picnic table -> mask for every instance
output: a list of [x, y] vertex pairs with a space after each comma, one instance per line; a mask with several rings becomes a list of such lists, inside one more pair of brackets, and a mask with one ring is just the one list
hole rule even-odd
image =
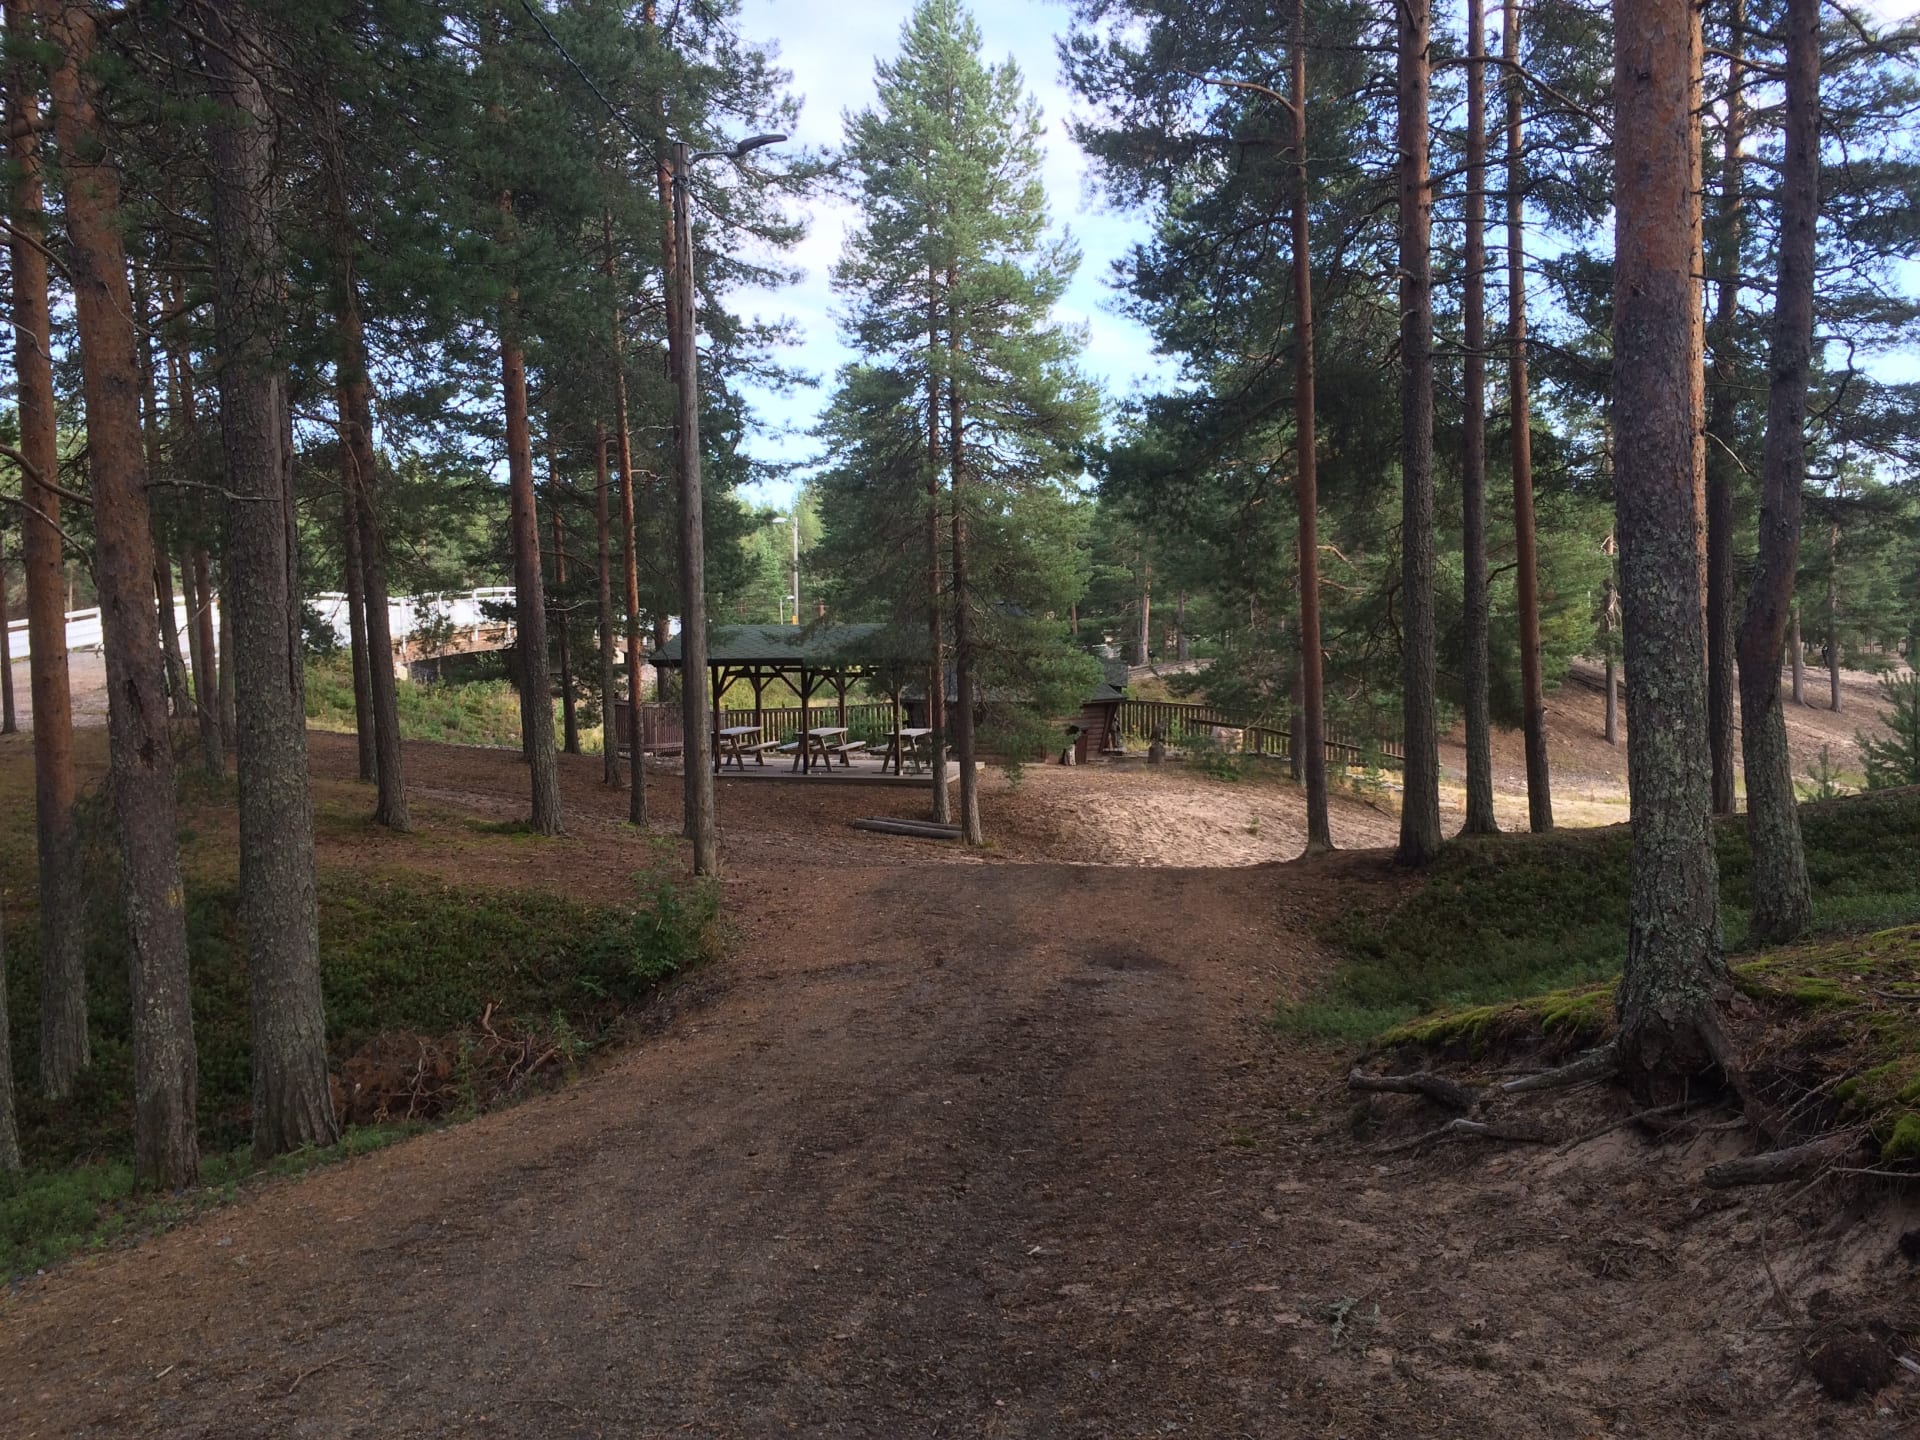
[[744, 771], [747, 756], [752, 755], [757, 764], [764, 765], [764, 752], [775, 747], [771, 742], [761, 744], [757, 739], [761, 733], [760, 726], [730, 726], [717, 730], [718, 742], [715, 749], [714, 766], [717, 773], [729, 760]]
[[802, 772], [813, 769], [815, 764], [831, 766], [835, 749], [841, 750], [841, 765], [848, 761], [840, 738], [847, 733], [847, 726], [815, 726], [810, 730], [801, 731], [801, 748], [793, 754], [793, 768]]
[[882, 763], [882, 773], [891, 765], [896, 776], [903, 773], [903, 765], [910, 765], [918, 774], [929, 765], [931, 759], [929, 739], [932, 733], [931, 728], [917, 727], [902, 727], [891, 736]]

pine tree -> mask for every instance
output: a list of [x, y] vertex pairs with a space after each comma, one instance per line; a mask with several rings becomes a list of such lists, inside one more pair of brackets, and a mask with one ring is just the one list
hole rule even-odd
[[1434, 589], [1433, 378], [1430, 229], [1432, 205], [1428, 162], [1430, 5], [1427, 0], [1407, 0], [1397, 8], [1398, 114], [1397, 130], [1400, 240], [1401, 444], [1402, 517], [1401, 538], [1402, 691], [1404, 775], [1398, 857], [1402, 864], [1421, 866], [1435, 860], [1440, 850]]
[[1910, 672], [1904, 675], [1882, 677], [1879, 683], [1880, 694], [1887, 707], [1880, 716], [1890, 732], [1885, 739], [1859, 733], [1855, 734], [1862, 756], [1869, 790], [1920, 785], [1920, 675]]
[[1786, 146], [1782, 169], [1778, 276], [1776, 285], [1758, 559], [1738, 637], [1749, 838], [1753, 857], [1751, 938], [1778, 944], [1794, 938], [1811, 919], [1812, 902], [1780, 695], [1779, 674], [1800, 543], [1802, 496], [1807, 470], [1807, 400], [1813, 357], [1816, 239], [1819, 202], [1819, 0], [1787, 0]]
[[256, 1160], [339, 1138], [330, 1092], [320, 971], [312, 805], [308, 774], [300, 629], [300, 598], [284, 362], [274, 351], [281, 322], [276, 165], [266, 79], [276, 69], [253, 13], [241, 5], [205, 16], [212, 193], [221, 431], [225, 453], [240, 810], [240, 919], [247, 950], [253, 1074], [253, 1150]]
[[[1006, 547], [1020, 544], [1004, 519], [1019, 506], [1044, 515], [1094, 417], [1091, 392], [1072, 367], [1075, 338], [1049, 318], [1075, 263], [1069, 246], [1046, 238], [1048, 219], [1039, 174], [1041, 121], [1015, 66], [982, 63], [978, 29], [955, 0], [923, 0], [904, 27], [899, 57], [878, 67], [878, 106], [851, 118], [848, 158], [859, 179], [862, 219], [836, 272], [836, 287], [854, 303], [849, 335], [869, 364], [842, 376], [842, 416], [885, 426], [854, 443], [876, 445], [897, 457], [887, 472], [902, 479], [912, 472], [906, 459], [925, 444], [922, 476], [937, 515], [944, 475], [955, 703], [949, 717], [959, 769], [961, 826], [968, 843], [981, 844], [974, 728], [978, 687], [1038, 637], [1008, 605]], [[843, 432], [840, 459], [851, 453], [854, 434]]]
[[51, 354], [45, 342], [52, 325], [43, 205], [40, 77], [26, 56], [32, 29], [32, 0], [5, 0], [8, 54], [6, 79], [7, 149], [12, 175], [9, 246], [14, 354], [22, 479], [22, 546], [28, 608], [41, 961], [39, 1012], [40, 1085], [52, 1099], [66, 1098], [89, 1061], [82, 894], [69, 880], [77, 841], [73, 811], [76, 791], [62, 570], [61, 495], [53, 485], [59, 455]]
[[95, 575], [100, 594], [109, 688], [109, 758], [126, 898], [134, 1020], [135, 1174], [143, 1182], [174, 1188], [190, 1183], [198, 1173], [195, 1054], [188, 977], [184, 900], [178, 857], [172, 752], [166, 729], [163, 664], [153, 601], [151, 535], [139, 414], [136, 340], [122, 231], [120, 175], [100, 121], [100, 82], [94, 64], [100, 20], [92, 4], [38, 0], [43, 36], [56, 52], [49, 79], [64, 182], [65, 215], [83, 366], [97, 549]]
[[1620, 1020], [1616, 1044], [1623, 1074], [1639, 1095], [1665, 1095], [1717, 1061], [1725, 1047], [1718, 1007], [1730, 988], [1721, 950], [1706, 738], [1703, 595], [1697, 577], [1703, 521], [1694, 484], [1694, 437], [1700, 428], [1690, 378], [1698, 360], [1689, 308], [1693, 284], [1691, 198], [1698, 188], [1700, 158], [1690, 127], [1698, 55], [1691, 42], [1691, 6], [1682, 0], [1625, 0], [1616, 10], [1616, 186], [1614, 368], [1615, 481], [1625, 646], [1632, 831], [1630, 910], [1626, 963], [1616, 1002]]

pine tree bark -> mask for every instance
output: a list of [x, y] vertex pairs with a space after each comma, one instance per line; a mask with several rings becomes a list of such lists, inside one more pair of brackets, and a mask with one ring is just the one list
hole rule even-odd
[[[1306, 110], [1306, 0], [1295, 0], [1291, 41], [1292, 161], [1293, 172], [1291, 265], [1295, 305], [1295, 394], [1297, 549], [1300, 620], [1299, 702], [1290, 731], [1290, 753], [1305, 787], [1307, 818], [1305, 854], [1320, 854], [1332, 849], [1325, 743], [1324, 680], [1320, 612], [1317, 525], [1317, 411]], [[1184, 591], [1180, 598], [1180, 658], [1185, 659]]]
[[8, 562], [3, 537], [0, 537], [0, 734], [10, 734], [18, 732], [10, 637], [10, 615], [8, 603]]
[[[603, 759], [603, 784], [610, 788], [620, 785], [616, 713], [618, 706], [611, 576], [611, 536], [607, 431], [604, 423], [595, 423], [597, 557], [598, 561], [597, 603], [599, 678], [602, 699]], [[636, 749], [639, 744], [638, 725], [639, 717], [637, 707], [629, 711], [629, 744]]]
[[[517, 292], [509, 292], [503, 317], [500, 345], [510, 491], [517, 645], [531, 785], [531, 828], [545, 836], [561, 833], [563, 824], [555, 751], [545, 611], [533, 477], [524, 354], [518, 337]], [[510, 198], [502, 196], [502, 214], [510, 214]]]
[[1705, 463], [1707, 568], [1706, 603], [1709, 735], [1714, 813], [1727, 816], [1735, 811], [1734, 716], [1735, 673], [1733, 519], [1737, 434], [1737, 327], [1741, 261], [1746, 7], [1745, 0], [1730, 0], [1728, 74], [1715, 240], [1716, 304], [1712, 331]]
[[[342, 478], [356, 526], [366, 634], [367, 676], [375, 751], [376, 804], [374, 822], [402, 832], [410, 828], [390, 618], [386, 536], [378, 504], [379, 480], [373, 428], [372, 393], [358, 289], [350, 248], [341, 251], [342, 279], [339, 304], [338, 408], [342, 442]], [[351, 246], [343, 230], [340, 244]], [[344, 223], [344, 209], [336, 222]]]
[[1464, 835], [1497, 834], [1498, 826], [1494, 811], [1491, 753], [1489, 608], [1486, 528], [1485, 309], [1485, 197], [1487, 178], [1484, 0], [1468, 0], [1466, 180], [1463, 297], [1463, 415], [1462, 436], [1464, 692], [1466, 767]]
[[220, 735], [223, 752], [234, 749], [237, 742], [237, 712], [236, 679], [233, 666], [233, 618], [230, 600], [231, 584], [231, 558], [223, 554], [219, 568], [219, 585], [216, 593], [218, 637], [217, 669], [219, 690], [218, 714]]
[[[1174, 654], [1176, 662], [1185, 663], [1191, 658], [1191, 645], [1186, 620], [1188, 595], [1184, 589], [1176, 593], [1176, 604], [1174, 638]], [[1073, 630], [1077, 636], [1077, 608], [1074, 612]]]
[[1827, 582], [1825, 600], [1826, 631], [1825, 636], [1825, 657], [1828, 674], [1831, 713], [1839, 713], [1842, 707], [1841, 674], [1841, 652], [1839, 631], [1838, 542], [1839, 528], [1837, 522], [1830, 522], [1827, 537]]
[[927, 592], [930, 666], [927, 692], [934, 821], [943, 824], [951, 823], [951, 800], [947, 768], [946, 652], [943, 619], [943, 585], [942, 556], [944, 531], [941, 509], [941, 424], [943, 409], [940, 386], [941, 369], [937, 273], [930, 264], [928, 277], [927, 366], [928, 440], [927, 444], [928, 544]]
[[1614, 399], [1617, 527], [1624, 620], [1632, 831], [1632, 870], [1626, 968], [1615, 1000], [1620, 1019], [1617, 1043], [1623, 1076], [1641, 1096], [1669, 1098], [1727, 1053], [1719, 1011], [1730, 985], [1721, 950], [1707, 752], [1703, 601], [1698, 572], [1703, 519], [1695, 478], [1695, 332], [1688, 314], [1692, 285], [1691, 195], [1699, 188], [1699, 151], [1692, 143], [1691, 102], [1698, 64], [1688, 0], [1620, 0], [1615, 16], [1615, 232]]
[[214, 616], [215, 611], [208, 556], [204, 549], [196, 547], [192, 556], [191, 582], [193, 599], [189, 620], [190, 653], [193, 658], [193, 686], [203, 768], [207, 774], [217, 777], [225, 774], [225, 754], [219, 731], [218, 707], [220, 702]]
[[1523, 142], [1523, 79], [1520, 72], [1519, 38], [1521, 22], [1519, 0], [1503, 0], [1503, 56], [1506, 79], [1507, 183], [1506, 206], [1509, 342], [1510, 467], [1512, 474], [1516, 552], [1516, 598], [1519, 618], [1523, 732], [1531, 831], [1539, 833], [1553, 829], [1553, 817], [1541, 646], [1536, 531], [1531, 448], [1530, 390], [1524, 237], [1525, 153]]
[[[622, 308], [617, 303], [613, 312], [611, 357], [615, 410], [615, 435], [621, 482], [621, 509], [627, 684], [634, 731], [631, 739], [629, 769], [629, 823], [644, 828], [650, 824], [644, 757], [637, 728], [643, 689], [643, 633], [638, 574], [638, 495], [634, 466], [628, 391], [624, 360], [625, 323]], [[614, 274], [612, 215], [602, 212], [608, 277]]]
[[286, 444], [287, 401], [276, 337], [283, 329], [273, 122], [263, 82], [273, 63], [247, 9], [214, 7], [206, 11], [210, 176], [212, 181], [216, 334], [222, 359], [218, 380], [229, 546], [227, 573], [236, 703], [236, 765], [239, 781], [239, 915], [248, 975], [252, 1072], [253, 1153], [256, 1160], [338, 1139], [339, 1129], [330, 1094], [320, 970], [312, 808], [305, 727], [296, 516]]
[[1404, 787], [1397, 859], [1403, 864], [1422, 867], [1437, 858], [1440, 848], [1434, 587], [1433, 379], [1430, 249], [1431, 198], [1428, 159], [1430, 0], [1407, 0], [1398, 7], [1398, 136], [1402, 467], [1401, 604], [1403, 680]]
[[[182, 653], [174, 600], [171, 559], [165, 541], [165, 527], [157, 513], [152, 514], [152, 541], [154, 557], [154, 583], [171, 717], [185, 720], [189, 705], [185, 663]], [[137, 265], [133, 267], [133, 300], [140, 325], [139, 348], [140, 386], [143, 434], [150, 477], [162, 467], [163, 445], [161, 437], [153, 340], [153, 318], [145, 269]]]
[[4, 917], [0, 914], [0, 1174], [18, 1172], [22, 1163], [16, 1120], [11, 1058], [4, 924]]
[[81, 887], [70, 883], [76, 835], [73, 808], [76, 792], [66, 631], [60, 495], [44, 482], [55, 478], [58, 460], [57, 420], [50, 347], [51, 325], [47, 259], [37, 242], [46, 234], [41, 168], [38, 76], [24, 56], [32, 27], [32, 0], [4, 0], [10, 59], [6, 67], [7, 151], [12, 174], [9, 247], [17, 410], [23, 466], [22, 552], [28, 620], [40, 925], [39, 1027], [40, 1086], [51, 1098], [65, 1099], [90, 1061]]
[[1786, 12], [1786, 99], [1779, 208], [1778, 260], [1759, 529], [1759, 550], [1738, 637], [1748, 829], [1752, 857], [1750, 941], [1776, 945], [1794, 939], [1811, 919], [1812, 903], [1780, 693], [1779, 675], [1798, 564], [1803, 490], [1807, 473], [1806, 426], [1812, 356], [1815, 244], [1819, 199], [1820, 0], [1788, 0]]
[[1791, 607], [1788, 644], [1791, 681], [1791, 696], [1794, 704], [1805, 708], [1808, 704], [1805, 694], [1805, 650], [1801, 630], [1799, 602], [1796, 597]]
[[559, 482], [550, 440], [549, 451], [550, 518], [552, 523], [554, 547], [554, 585], [561, 598], [561, 614], [558, 624], [557, 645], [561, 684], [564, 752], [571, 755], [580, 754], [577, 702], [572, 666], [569, 627], [565, 612], [566, 563], [564, 530], [559, 506]]
[[[967, 547], [967, 520], [965, 494], [964, 398], [959, 376], [962, 346], [954, 297], [958, 278], [951, 266], [946, 274], [949, 303], [947, 412], [950, 505], [952, 512], [952, 569], [954, 618], [955, 712], [951, 718], [959, 776], [961, 836], [968, 846], [985, 844], [979, 808], [974, 709], [976, 655]], [[1142, 607], [1147, 604], [1143, 578]]]
[[[347, 602], [359, 780], [370, 782], [378, 779], [378, 758], [367, 643], [366, 614], [361, 540], [355, 498], [349, 484], [342, 484], [341, 530], [343, 545], [343, 577]], [[345, 426], [341, 425], [339, 438], [343, 470], [352, 462], [348, 459]]]
[[67, 0], [37, 0], [44, 38], [55, 49], [49, 79], [56, 136], [63, 156], [68, 259], [80, 338], [96, 534], [95, 580], [100, 602], [109, 693], [109, 765], [127, 910], [134, 1063], [135, 1178], [143, 1183], [178, 1189], [197, 1177], [196, 1078], [183, 891], [178, 858], [172, 751], [166, 725], [161, 650], [152, 597], [152, 556], [140, 427], [137, 349], [122, 232], [119, 173], [98, 118], [99, 82], [92, 67], [98, 25], [93, 7]]

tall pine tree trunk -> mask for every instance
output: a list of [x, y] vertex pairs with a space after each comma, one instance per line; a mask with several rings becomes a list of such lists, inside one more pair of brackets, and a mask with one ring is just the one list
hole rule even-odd
[[1728, 74], [1715, 245], [1716, 291], [1705, 456], [1707, 566], [1706, 605], [1709, 735], [1714, 813], [1731, 815], [1735, 808], [1734, 737], [1734, 620], [1733, 505], [1738, 387], [1738, 304], [1741, 256], [1746, 6], [1744, 0], [1730, 0]]
[[947, 767], [948, 732], [946, 698], [946, 660], [943, 617], [943, 576], [941, 559], [944, 540], [941, 507], [941, 411], [940, 375], [942, 371], [937, 274], [930, 264], [928, 275], [927, 364], [928, 447], [927, 451], [928, 539], [927, 599], [929, 622], [929, 650], [928, 717], [933, 793], [932, 819], [941, 824], [951, 823], [951, 803]]
[[212, 182], [216, 332], [222, 358], [219, 386], [229, 541], [227, 568], [236, 684], [239, 797], [239, 914], [250, 992], [253, 1149], [255, 1160], [338, 1139], [339, 1129], [330, 1094], [320, 970], [312, 808], [306, 743], [296, 520], [286, 442], [287, 402], [275, 338], [284, 331], [272, 119], [262, 76], [273, 73], [269, 57], [245, 8], [208, 10], [209, 169]]
[[[530, 825], [543, 836], [561, 833], [563, 823], [555, 753], [545, 614], [536, 505], [533, 483], [525, 362], [518, 335], [518, 292], [508, 291], [500, 338], [502, 383], [509, 475], [516, 624], [516, 648], [519, 659], [527, 757], [530, 765], [531, 799]], [[511, 197], [502, 196], [502, 216], [511, 219]]]
[[4, 916], [0, 913], [0, 1174], [18, 1172], [22, 1162], [17, 1129], [13, 1086], [4, 926]]
[[43, 34], [55, 51], [49, 80], [56, 134], [64, 161], [68, 259], [80, 339], [96, 538], [95, 578], [100, 604], [109, 691], [109, 765], [126, 903], [134, 1059], [135, 1177], [166, 1189], [188, 1185], [197, 1177], [196, 1072], [183, 893], [178, 853], [172, 750], [166, 724], [161, 650], [152, 596], [152, 556], [140, 427], [138, 361], [120, 207], [120, 177], [98, 117], [99, 83], [92, 64], [98, 32], [94, 8], [68, 0], [38, 0]]
[[1553, 829], [1540, 625], [1536, 533], [1531, 446], [1530, 391], [1524, 238], [1525, 153], [1523, 143], [1523, 79], [1519, 70], [1520, 0], [1505, 0], [1503, 15], [1503, 56], [1506, 79], [1507, 182], [1506, 207], [1509, 333], [1509, 378], [1510, 446], [1516, 550], [1516, 594], [1519, 621], [1523, 731], [1531, 831], [1538, 833]]
[[1692, 287], [1691, 197], [1699, 184], [1699, 152], [1692, 142], [1691, 103], [1698, 60], [1688, 0], [1622, 0], [1615, 13], [1615, 236], [1614, 402], [1617, 526], [1624, 619], [1632, 830], [1632, 870], [1626, 967], [1617, 995], [1619, 1059], [1629, 1084], [1641, 1095], [1671, 1097], [1725, 1053], [1719, 1006], [1730, 989], [1720, 943], [1707, 750], [1703, 604], [1698, 569], [1703, 523], [1695, 481], [1694, 329], [1688, 313]]
[[554, 547], [554, 584], [560, 598], [557, 644], [561, 686], [564, 753], [574, 755], [581, 753], [569, 629], [565, 600], [566, 572], [564, 529], [559, 505], [559, 481], [552, 442], [549, 438], [550, 519], [552, 523]]
[[1805, 650], [1801, 632], [1800, 609], [1797, 597], [1792, 604], [1790, 616], [1788, 645], [1791, 681], [1791, 696], [1795, 705], [1804, 707], [1808, 705], [1805, 694]]
[[[189, 705], [185, 662], [182, 654], [173, 592], [172, 565], [165, 541], [165, 527], [158, 513], [152, 513], [153, 574], [171, 716], [177, 719], [186, 719]], [[150, 478], [161, 467], [164, 447], [161, 439], [153, 340], [153, 319], [145, 268], [133, 266], [133, 299], [139, 323], [139, 362], [143, 435]]]
[[8, 603], [8, 560], [3, 542], [0, 542], [0, 734], [17, 733], [17, 723], [10, 635], [10, 615]]
[[1811, 896], [1780, 694], [1779, 673], [1798, 562], [1806, 455], [1807, 397], [1811, 371], [1816, 223], [1818, 217], [1820, 0], [1788, 0], [1786, 15], [1786, 101], [1780, 199], [1778, 264], [1756, 567], [1738, 637], [1749, 836], [1752, 856], [1750, 940], [1778, 945], [1796, 937], [1811, 918]]
[[1827, 582], [1825, 598], [1825, 656], [1829, 682], [1830, 711], [1838, 714], [1842, 709], [1841, 671], [1841, 650], [1839, 630], [1838, 542], [1839, 528], [1837, 522], [1829, 522], [1827, 539]]
[[[605, 423], [595, 423], [597, 563], [597, 605], [598, 663], [602, 705], [603, 784], [611, 788], [620, 784], [617, 737], [616, 669], [611, 577], [609, 473], [607, 438]], [[629, 711], [629, 745], [638, 749], [638, 706]]]
[[[1312, 284], [1306, 112], [1306, 0], [1295, 0], [1291, 46], [1293, 169], [1291, 265], [1295, 305], [1295, 388], [1297, 551], [1300, 619], [1299, 701], [1290, 731], [1289, 746], [1293, 763], [1304, 783], [1307, 813], [1306, 854], [1318, 854], [1332, 849], [1325, 745], [1324, 680], [1319, 597], [1315, 341]], [[1184, 591], [1181, 595], [1181, 658], [1185, 659]]]
[[[366, 613], [361, 539], [356, 500], [350, 483], [342, 486], [341, 530], [343, 545], [343, 575], [347, 603], [359, 780], [376, 782], [378, 773], [377, 735], [374, 717], [367, 640]], [[347, 457], [345, 427], [341, 426], [339, 438], [343, 467], [352, 463]]]
[[1405, 0], [1398, 8], [1398, 102], [1402, 488], [1402, 535], [1401, 618], [1403, 662], [1404, 790], [1397, 857], [1402, 864], [1422, 866], [1437, 858], [1440, 847], [1434, 586], [1433, 384], [1430, 242], [1431, 200], [1428, 161], [1430, 0]]
[[[367, 673], [376, 757], [375, 774], [378, 787], [374, 822], [398, 831], [410, 828], [390, 619], [386, 537], [378, 505], [379, 481], [373, 434], [372, 391], [350, 236], [340, 236], [342, 276], [339, 317], [339, 404], [342, 439], [343, 480], [358, 530], [358, 548], [366, 631]], [[346, 222], [344, 209], [335, 223]]]
[[[967, 517], [965, 496], [964, 401], [960, 379], [962, 348], [955, 297], [958, 276], [950, 266], [946, 277], [949, 302], [947, 415], [952, 519], [952, 566], [954, 622], [955, 702], [952, 725], [959, 776], [961, 838], [971, 847], [985, 844], [979, 808], [974, 707], [976, 655], [967, 547]], [[1146, 603], [1143, 579], [1143, 610]]]
[[46, 232], [41, 172], [38, 78], [25, 56], [31, 29], [31, 0], [5, 0], [9, 46], [6, 79], [7, 150], [12, 174], [9, 248], [19, 444], [23, 457], [21, 530], [28, 619], [40, 925], [39, 1038], [41, 1088], [52, 1098], [66, 1098], [89, 1059], [81, 886], [71, 883], [76, 835], [73, 808], [76, 792], [62, 566], [61, 496], [46, 483], [55, 479], [58, 460], [57, 421], [50, 346], [51, 326], [47, 259], [38, 242]]
[[[224, 554], [220, 563], [220, 579], [217, 595], [218, 655], [217, 669], [219, 689], [218, 716], [222, 750], [234, 749], [237, 739], [237, 713], [236, 678], [234, 670], [233, 617], [230, 600], [231, 586], [231, 558]], [[230, 551], [232, 541], [228, 536], [227, 543]]]
[[193, 605], [190, 615], [190, 651], [194, 658], [193, 686], [203, 768], [210, 776], [222, 776], [225, 772], [225, 754], [220, 735], [218, 707], [220, 702], [214, 616], [215, 612], [209, 561], [205, 548], [195, 547], [192, 558]]
[[[611, 363], [615, 406], [615, 436], [621, 481], [621, 531], [622, 535], [627, 685], [633, 729], [630, 739], [629, 786], [629, 823], [645, 828], [650, 822], [644, 758], [638, 727], [642, 694], [642, 620], [639, 603], [638, 528], [638, 496], [634, 465], [628, 388], [624, 363], [624, 315], [617, 303], [612, 315]], [[611, 278], [615, 270], [611, 214], [603, 211], [603, 231], [606, 248], [605, 273]]]
[[1486, 527], [1485, 318], [1485, 192], [1487, 183], [1484, 0], [1467, 0], [1468, 37], [1465, 244], [1463, 294], [1463, 414], [1462, 437], [1464, 691], [1465, 705], [1466, 773], [1464, 834], [1496, 834], [1491, 757], [1489, 610]]
[[1138, 612], [1138, 631], [1136, 645], [1136, 664], [1142, 666], [1150, 664], [1151, 620], [1151, 564], [1146, 545], [1144, 533], [1141, 540], [1140, 559], [1140, 582]]

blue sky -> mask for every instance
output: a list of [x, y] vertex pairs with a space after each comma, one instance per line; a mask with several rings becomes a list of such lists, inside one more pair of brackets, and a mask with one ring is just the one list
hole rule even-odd
[[[974, 0], [973, 9], [990, 62], [1014, 58], [1047, 120], [1045, 179], [1055, 225], [1069, 232], [1082, 251], [1082, 264], [1061, 308], [1061, 318], [1088, 326], [1090, 339], [1082, 364], [1114, 400], [1170, 379], [1169, 363], [1154, 354], [1146, 331], [1114, 312], [1109, 265], [1146, 232], [1143, 217], [1117, 212], [1094, 191], [1086, 159], [1068, 136], [1065, 121], [1083, 109], [1061, 83], [1054, 44], [1071, 16], [1060, 0]], [[873, 103], [875, 59], [893, 55], [912, 0], [744, 0], [740, 23], [743, 34], [774, 43], [805, 109], [793, 139], [812, 147], [832, 148], [841, 142], [843, 114]], [[749, 396], [766, 430], [749, 447], [756, 456], [776, 461], [806, 461], [815, 451], [806, 431], [824, 405], [835, 369], [852, 356], [841, 341], [829, 277], [851, 217], [850, 206], [825, 200], [810, 207], [811, 233], [791, 259], [806, 272], [800, 284], [775, 290], [740, 292], [732, 303], [744, 313], [792, 319], [805, 338], [786, 358], [821, 381], [819, 386], [785, 395], [750, 389]], [[1920, 378], [1920, 358], [1910, 353], [1885, 357], [1874, 367], [1888, 379]], [[1890, 20], [1920, 12], [1920, 0], [1867, 0], [1867, 8]], [[757, 488], [748, 498], [775, 507], [787, 503], [795, 486], [788, 481]], [[1903, 269], [1920, 287], [1920, 263]]]

